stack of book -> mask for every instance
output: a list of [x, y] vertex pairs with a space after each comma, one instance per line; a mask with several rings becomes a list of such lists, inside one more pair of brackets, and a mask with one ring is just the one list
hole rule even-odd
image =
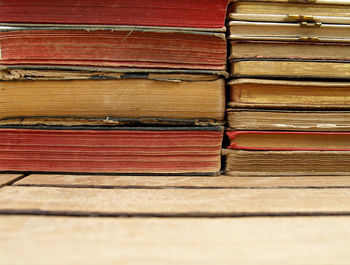
[[252, 0], [239, 0], [232, 3], [229, 26], [231, 47], [229, 55], [232, 79], [229, 83], [230, 91], [228, 117], [229, 130], [227, 134], [230, 140], [229, 149], [225, 151], [226, 157], [226, 173], [232, 175], [340, 175], [350, 173], [350, 81], [350, 1], [323, 1]]
[[145, 0], [141, 1], [111, 0], [96, 1], [88, 0], [64, 0], [54, 3], [49, 0], [26, 1], [22, 0], [3, 0], [0, 4], [0, 39], [1, 45], [0, 68], [0, 171], [125, 173], [214, 174], [219, 173], [225, 102], [226, 49], [225, 24], [227, 0], [206, 1], [208, 0], [185, 1]]

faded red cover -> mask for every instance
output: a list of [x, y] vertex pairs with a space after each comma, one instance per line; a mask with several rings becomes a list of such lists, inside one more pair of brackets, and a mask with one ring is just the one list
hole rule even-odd
[[50, 0], [0, 0], [0, 23], [61, 24], [88, 24], [121, 25], [155, 26], [176, 27], [203, 28], [210, 28], [219, 29], [224, 27], [227, 6], [228, 0], [172, 0], [174, 1], [165, 0], [64, 0], [54, 1]]
[[146, 31], [130, 29], [128, 30], [100, 31], [72, 30], [58, 29], [56, 30], [15, 30], [0, 32], [1, 50], [0, 64], [5, 65], [44, 65], [77, 66], [90, 66], [124, 68], [154, 68], [204, 70], [226, 70], [226, 42], [224, 34], [217, 34], [197, 32], [176, 32]]
[[160, 129], [120, 129], [116, 130], [98, 129], [26, 129], [0, 128], [0, 171], [32, 171], [55, 172], [85, 172], [108, 173], [201, 173], [216, 172], [220, 170], [220, 159], [222, 131], [215, 128], [202, 128], [198, 130], [191, 130], [191, 128], [177, 129], [166, 128]]
[[252, 150], [265, 150], [288, 151], [350, 151], [350, 148], [296, 148], [292, 146], [288, 148], [272, 148], [267, 146], [265, 147], [253, 147], [243, 146], [236, 143], [235, 140], [238, 135], [247, 134], [261, 134], [280, 135], [284, 134], [305, 135], [312, 135], [335, 136], [340, 135], [344, 136], [348, 136], [348, 141], [350, 141], [350, 132], [305, 132], [273, 131], [230, 131], [226, 133], [230, 140], [230, 144], [228, 147], [229, 149]]

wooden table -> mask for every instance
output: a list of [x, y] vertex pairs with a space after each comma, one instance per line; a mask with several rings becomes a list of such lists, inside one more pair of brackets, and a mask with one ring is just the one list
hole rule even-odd
[[106, 176], [91, 175], [13, 174], [0, 174], [0, 264], [128, 264], [306, 264], [350, 264], [350, 177], [232, 177]]

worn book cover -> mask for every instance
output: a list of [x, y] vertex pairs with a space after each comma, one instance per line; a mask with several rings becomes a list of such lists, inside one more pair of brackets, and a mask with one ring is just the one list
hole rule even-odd
[[165, 123], [185, 122], [194, 124], [204, 120], [209, 120], [219, 122], [223, 121], [225, 110], [225, 80], [221, 73], [210, 72], [170, 71], [155, 71], [151, 72], [145, 69], [141, 73], [139, 69], [130, 69], [123, 72], [109, 71], [94, 71], [90, 68], [83, 70], [60, 70], [11, 67], [0, 71], [0, 124], [24, 124], [37, 122], [41, 124], [56, 122], [66, 124], [99, 122], [104, 125], [113, 125], [124, 124], [129, 119], [138, 119], [145, 122], [155, 120]]
[[0, 23], [33, 24], [79, 24], [114, 25], [148, 26], [169, 27], [203, 28], [209, 30], [224, 30], [225, 17], [228, 0], [211, 0], [213, 1], [201, 0], [190, 1], [182, 0], [171, 1], [165, 0], [145, 0], [141, 1], [133, 0], [101, 0], [97, 1], [91, 0], [62, 0], [55, 2], [48, 0], [38, 0], [34, 1], [18, 0], [2, 0], [0, 4]]
[[301, 132], [291, 131], [228, 131], [226, 133], [230, 141], [229, 149], [254, 150], [286, 150], [331, 151], [350, 151], [350, 132], [311, 132], [305, 131]]
[[294, 42], [278, 41], [262, 41], [240, 40], [231, 40], [230, 44], [229, 60], [250, 59], [287, 59], [287, 58], [299, 60], [309, 60], [322, 61], [327, 60], [336, 62], [337, 61], [350, 61], [350, 43], [335, 43], [317, 42], [319, 41], [312, 42], [292, 41]]
[[294, 14], [298, 15], [317, 16], [344, 17], [350, 17], [350, 0], [233, 0], [230, 9], [233, 12], [243, 14], [282, 14], [287, 15]]
[[102, 173], [168, 173], [214, 174], [220, 171], [221, 146], [223, 127], [118, 127], [112, 128], [83, 126], [79, 127], [45, 126], [27, 126], [7, 127], [1, 126], [0, 131], [0, 171], [52, 172], [79, 172]]
[[248, 14], [236, 13], [230, 13], [228, 17], [230, 20], [237, 21], [243, 21], [270, 22], [293, 23], [304, 23], [305, 27], [307, 25], [312, 26], [310, 25], [318, 26], [323, 23], [326, 24], [350, 24], [350, 16], [346, 17], [342, 16], [335, 16], [315, 15], [315, 13], [311, 13], [310, 15], [305, 15], [305, 10], [299, 13], [291, 14], [282, 14], [286, 11], [282, 9], [280, 14], [266, 14], [262, 13], [256, 14], [252, 14], [246, 13]]
[[299, 110], [271, 109], [261, 109], [235, 108], [227, 110], [227, 121], [230, 130], [238, 130], [287, 131], [350, 131], [350, 111], [338, 110]]
[[350, 82], [320, 81], [315, 80], [309, 81], [261, 79], [253, 79], [243, 78], [232, 80], [228, 83], [229, 87], [229, 106], [233, 107], [281, 109], [321, 109], [336, 110], [349, 109], [350, 103]]
[[217, 33], [185, 30], [181, 29], [166, 30], [152, 29], [139, 29], [131, 27], [117, 27], [113, 28], [99, 27], [86, 28], [85, 26], [55, 27], [0, 27], [1, 56], [0, 57], [0, 65], [41, 65], [64, 66], [84, 66], [126, 68], [188, 69], [195, 70], [226, 70], [226, 40], [224, 33]]
[[348, 80], [350, 77], [350, 60], [321, 60], [285, 58], [281, 59], [256, 58], [250, 59], [234, 59], [230, 61], [231, 76], [237, 78], [243, 77], [258, 78], [271, 78], [286, 79], [290, 78], [299, 79], [327, 79]]
[[350, 151], [255, 151], [233, 150], [224, 150], [225, 158], [225, 174], [233, 176], [316, 176], [325, 176], [348, 175], [350, 171]]
[[350, 24], [329, 24], [317, 22], [310, 22], [306, 21], [298, 22], [266, 22], [244, 21], [231, 21], [228, 23], [230, 34], [229, 38], [235, 40], [249, 39], [250, 40], [268, 40], [291, 41], [306, 41], [341, 42], [349, 42], [350, 40], [348, 32], [350, 28]]

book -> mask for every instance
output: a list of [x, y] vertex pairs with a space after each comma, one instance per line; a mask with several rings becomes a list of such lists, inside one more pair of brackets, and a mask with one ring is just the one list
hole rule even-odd
[[311, 110], [297, 110], [269, 109], [237, 109], [228, 109], [227, 114], [227, 122], [230, 130], [247, 130], [286, 131], [284, 130], [293, 131], [350, 131], [350, 111], [334, 110], [335, 111], [317, 110], [319, 111]]
[[350, 151], [350, 132], [310, 132], [306, 131], [300, 132], [292, 131], [228, 131], [226, 133], [230, 141], [229, 149], [254, 150], [283, 150], [332, 151]]
[[233, 5], [231, 8], [232, 12], [244, 14], [282, 14], [286, 15], [290, 14], [318, 16], [345, 17], [350, 17], [350, 2], [347, 0], [316, 0], [318, 1], [310, 0], [242, 0], [233, 0]]
[[[228, 104], [231, 107], [282, 109], [323, 109], [334, 110], [349, 109], [350, 103], [350, 82], [303, 81], [287, 80], [254, 79], [243, 78], [229, 81], [228, 85], [230, 90]], [[273, 72], [274, 69], [267, 69]]]
[[204, 32], [176, 29], [172, 30], [146, 29], [139, 29], [131, 27], [123, 28], [117, 27], [113, 28], [99, 27], [88, 28], [84, 26], [60, 27], [0, 27], [1, 54], [0, 59], [0, 65], [41, 65], [64, 66], [84, 66], [126, 68], [175, 69], [226, 70], [226, 39], [223, 33]]
[[305, 15], [305, 11], [295, 14], [282, 14], [286, 11], [281, 9], [281, 14], [266, 14], [261, 13], [257, 14], [230, 13], [228, 17], [230, 20], [245, 21], [265, 22], [298, 23], [311, 23], [318, 23], [315, 26], [321, 23], [330, 24], [350, 24], [350, 16], [345, 17], [343, 16], [332, 16], [316, 15], [313, 13], [308, 14], [310, 15]]
[[267, 40], [290, 41], [309, 41], [332, 42], [349, 42], [350, 40], [348, 33], [350, 28], [350, 24], [329, 24], [308, 22], [292, 23], [265, 22], [237, 21], [230, 21], [228, 24], [230, 33], [229, 38], [233, 40], [240, 40], [244, 39], [253, 40]]
[[50, 124], [54, 121], [59, 122], [59, 117], [64, 119], [60, 122], [64, 124], [93, 122], [105, 125], [114, 125], [122, 124], [125, 119], [157, 120], [164, 123], [170, 119], [184, 120], [179, 122], [196, 123], [203, 119], [215, 121], [223, 121], [225, 112], [225, 81], [221, 73], [212, 72], [170, 71], [164, 70], [150, 71], [146, 69], [129, 69], [122, 72], [117, 72], [112, 69], [108, 72], [101, 72], [88, 68], [84, 70], [41, 69], [17, 67], [9, 67], [0, 71], [0, 124], [21, 124], [37, 122], [41, 124]]
[[350, 152], [346, 151], [254, 151], [232, 150], [224, 150], [225, 158], [225, 174], [233, 176], [330, 176], [341, 175], [345, 176], [349, 174], [350, 170]]
[[1, 14], [0, 23], [35, 24], [89, 24], [112, 25], [126, 25], [170, 27], [204, 28], [214, 30], [224, 30], [226, 11], [228, 0], [217, 0], [213, 1], [201, 0], [192, 1], [178, 0], [174, 1], [162, 0], [145, 0], [141, 1], [133, 0], [102, 0], [98, 1], [88, 0], [64, 0], [54, 3], [49, 0], [38, 0], [34, 1], [18, 0], [2, 0], [0, 6], [0, 12]]
[[282, 59], [291, 58], [296, 59], [315, 60], [350, 61], [350, 43], [336, 43], [314, 42], [300, 42], [296, 41], [292, 42], [276, 41], [260, 41], [238, 40], [231, 40], [230, 45], [229, 60], [242, 59], [252, 59], [256, 58], [263, 59]]
[[237, 78], [241, 77], [276, 78], [284, 79], [288, 78], [311, 79], [350, 79], [350, 60], [313, 60], [303, 59], [285, 58], [281, 59], [255, 58], [249, 59], [234, 59], [230, 61], [230, 76]]
[[0, 131], [0, 171], [51, 172], [65, 172], [122, 173], [130, 173], [187, 174], [215, 174], [220, 171], [221, 147], [223, 127], [120, 127], [110, 128], [91, 126], [72, 127], [54, 126], [1, 126]]

